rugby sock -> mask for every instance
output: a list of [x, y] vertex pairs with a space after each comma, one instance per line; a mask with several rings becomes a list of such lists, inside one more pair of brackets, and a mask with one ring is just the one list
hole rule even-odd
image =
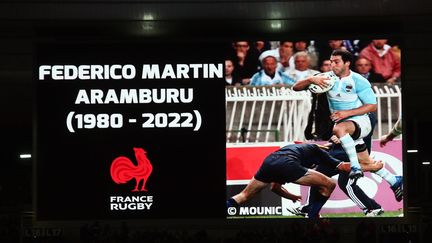
[[309, 193], [308, 204], [309, 205], [313, 204], [314, 202], [323, 200], [323, 196], [324, 197], [319, 191], [317, 187], [310, 187]]
[[238, 207], [239, 205], [233, 198], [229, 198], [226, 203], [227, 203], [227, 208], [232, 207]]
[[310, 208], [308, 213], [308, 217], [311, 219], [318, 219], [319, 217], [319, 213], [321, 209], [328, 199], [330, 197], [326, 197], [322, 196], [323, 197], [316, 198], [318, 199], [311, 204], [310, 203]]
[[395, 175], [390, 172], [385, 168], [383, 168], [375, 172], [374, 173], [378, 175], [388, 182], [392, 187], [397, 181]]
[[339, 138], [340, 141], [342, 146], [349, 158], [350, 159], [351, 167], [351, 168], [355, 167], [353, 168], [361, 169], [358, 159], [354, 141], [350, 135], [348, 134], [345, 135]]

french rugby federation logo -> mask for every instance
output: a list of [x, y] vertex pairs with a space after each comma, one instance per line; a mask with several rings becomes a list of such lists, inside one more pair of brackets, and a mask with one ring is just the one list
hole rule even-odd
[[[128, 158], [124, 156], [120, 156], [113, 160], [110, 170], [111, 176], [113, 181], [118, 184], [124, 184], [133, 179], [135, 179], [136, 184], [134, 189], [132, 190], [133, 192], [144, 191], [148, 191], [146, 188], [146, 184], [152, 172], [153, 167], [150, 161], [147, 157], [145, 149], [140, 148], [133, 148], [135, 155], [137, 166]], [[141, 187], [139, 187], [141, 183]]]

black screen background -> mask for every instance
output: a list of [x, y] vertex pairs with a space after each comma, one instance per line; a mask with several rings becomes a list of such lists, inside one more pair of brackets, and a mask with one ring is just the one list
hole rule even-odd
[[[141, 80], [141, 64], [158, 64], [223, 63], [221, 52], [214, 43], [178, 43], [168, 42], [146, 43], [121, 42], [111, 43], [74, 43], [42, 43], [37, 46], [37, 63], [34, 76], [37, 85], [35, 113], [36, 121], [36, 209], [38, 220], [95, 219], [107, 219], [126, 218], [131, 219], [160, 218], [225, 218], [225, 106], [224, 79], [189, 79]], [[194, 99], [192, 103], [184, 104], [112, 104], [78, 105], [74, 104], [79, 89], [117, 89], [138, 89], [141, 88], [149, 89], [172, 88], [194, 88]], [[56, 65], [100, 64], [133, 64], [137, 70], [137, 77], [133, 80], [38, 80], [37, 70], [40, 65]], [[136, 163], [133, 147], [144, 148], [153, 166], [153, 171], [147, 183], [148, 192], [131, 192], [135, 184], [134, 179], [125, 184], [117, 184], [111, 179], [110, 170], [111, 163], [117, 156], [126, 156]], [[189, 128], [157, 128], [149, 129], [141, 128], [141, 113], [191, 112], [198, 109], [202, 117], [202, 124], [200, 130], [196, 132]], [[125, 121], [122, 129], [82, 129], [70, 134], [66, 126], [66, 116], [71, 111], [84, 114], [121, 113]], [[129, 196], [152, 195], [154, 199], [151, 211], [109, 211], [109, 196]], [[136, 118], [138, 122], [134, 124], [127, 124], [127, 118]]]

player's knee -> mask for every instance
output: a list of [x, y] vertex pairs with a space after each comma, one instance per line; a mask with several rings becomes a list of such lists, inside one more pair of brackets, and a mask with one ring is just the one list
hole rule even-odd
[[340, 138], [341, 137], [346, 134], [346, 132], [344, 128], [340, 126], [334, 126], [333, 129], [333, 134], [334, 134], [338, 137]]
[[336, 186], [336, 183], [332, 180], [330, 180], [329, 185], [330, 190], [332, 193], [335, 188]]

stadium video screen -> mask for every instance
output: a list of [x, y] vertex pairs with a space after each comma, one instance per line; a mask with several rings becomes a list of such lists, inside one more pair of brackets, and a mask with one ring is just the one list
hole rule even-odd
[[[314, 194], [310, 188], [292, 182], [280, 184], [280, 189], [296, 196], [295, 200], [287, 199], [269, 189], [271, 183], [236, 207], [227, 207], [227, 200], [243, 191], [257, 172], [266, 157], [286, 145], [315, 143], [328, 146], [333, 125], [325, 92], [317, 94], [309, 90], [293, 91], [296, 81], [319, 72], [330, 72], [333, 68], [330, 59], [330, 41], [317, 39], [304, 41], [263, 41], [187, 42], [161, 41], [157, 42], [133, 41], [105, 42], [51, 42], [38, 44], [34, 73], [36, 92], [35, 118], [36, 216], [38, 220], [135, 219], [187, 219], [290, 218], [304, 217], [305, 205], [314, 200]], [[376, 113], [367, 116], [374, 128], [372, 132], [370, 161], [383, 161], [384, 172], [364, 172], [364, 176], [354, 181], [348, 177], [348, 172], [320, 171], [337, 185], [320, 211], [322, 217], [362, 217], [366, 216], [403, 217], [403, 199], [395, 197], [403, 174], [402, 151], [402, 140], [399, 136], [380, 147], [380, 138], [389, 132], [401, 115], [400, 49], [394, 40], [388, 40], [383, 46], [382, 54], [390, 53], [399, 66], [399, 74], [390, 77], [386, 74], [366, 87], [376, 99]], [[372, 40], [333, 40], [354, 54], [351, 68], [356, 71], [373, 67], [370, 61], [358, 58]], [[342, 87], [344, 95], [359, 89], [356, 82]], [[310, 161], [311, 170], [320, 170], [315, 166], [320, 161]]]

